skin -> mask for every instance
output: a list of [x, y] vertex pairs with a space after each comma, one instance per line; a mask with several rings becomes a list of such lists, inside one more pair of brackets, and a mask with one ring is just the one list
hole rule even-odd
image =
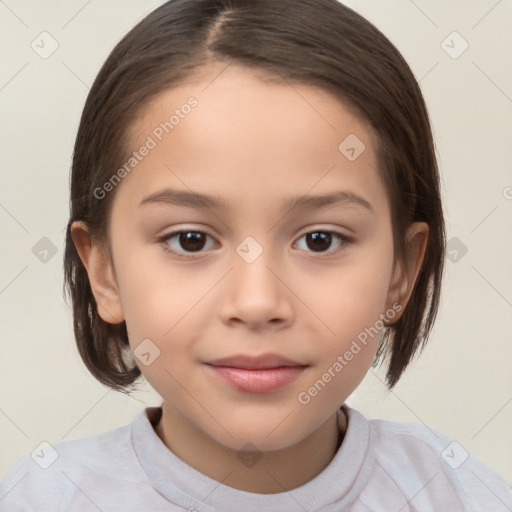
[[[255, 71], [234, 64], [205, 68], [191, 83], [163, 92], [150, 103], [132, 128], [133, 151], [140, 147], [151, 132], [192, 95], [199, 103], [116, 187], [110, 218], [110, 259], [102, 248], [93, 244], [86, 226], [78, 222], [72, 226], [73, 239], [86, 268], [102, 319], [111, 323], [126, 321], [132, 351], [146, 338], [159, 348], [161, 355], [146, 367], [137, 360], [144, 377], [163, 398], [163, 416], [155, 431], [169, 449], [198, 471], [231, 487], [255, 493], [280, 493], [304, 484], [320, 473], [335, 456], [340, 435], [336, 412], [363, 379], [375, 355], [380, 336], [376, 336], [307, 404], [299, 403], [298, 394], [309, 389], [365, 329], [372, 325], [395, 304], [407, 305], [425, 253], [429, 227], [417, 222], [409, 228], [409, 269], [394, 260], [390, 204], [378, 174], [374, 135], [368, 126], [331, 94], [312, 86], [268, 82]], [[208, 372], [204, 362], [237, 354], [259, 355], [274, 352], [308, 366], [296, 380], [278, 391], [258, 394], [235, 390]], [[161, 203], [139, 204], [144, 197], [167, 187], [222, 196], [229, 206], [222, 209], [200, 209]], [[306, 211], [287, 211], [282, 205], [287, 198], [334, 192], [348, 190], [368, 200], [375, 213], [357, 204], [346, 202]], [[178, 236], [163, 243], [159, 238], [180, 228], [207, 233], [203, 252], [193, 252], [179, 244]], [[355, 161], [349, 161], [337, 148], [348, 134], [355, 134], [367, 147]], [[336, 229], [353, 240], [343, 243], [336, 237], [321, 251], [303, 235]], [[248, 235], [255, 239], [264, 252], [249, 264], [235, 250]], [[263, 456], [253, 467], [244, 466], [236, 455], [250, 441]], [[164, 250], [165, 245], [180, 253], [193, 255], [187, 260]], [[397, 312], [390, 325], [402, 315]]]

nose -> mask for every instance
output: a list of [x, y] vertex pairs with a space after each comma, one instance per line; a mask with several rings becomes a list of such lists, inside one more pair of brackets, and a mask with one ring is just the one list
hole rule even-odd
[[283, 328], [293, 323], [294, 313], [291, 301], [293, 294], [288, 285], [286, 277], [280, 274], [279, 267], [269, 251], [264, 251], [252, 262], [247, 261], [236, 253], [232, 259], [233, 267], [226, 277], [225, 286], [222, 291], [222, 297], [219, 304], [219, 315], [222, 321], [227, 324], [241, 324], [252, 330], [258, 330], [272, 328]]

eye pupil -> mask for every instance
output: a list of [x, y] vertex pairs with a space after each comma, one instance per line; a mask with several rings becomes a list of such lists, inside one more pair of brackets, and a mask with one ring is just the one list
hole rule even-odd
[[184, 232], [180, 234], [179, 239], [180, 244], [185, 250], [190, 251], [195, 251], [200, 250], [204, 247], [205, 241], [205, 237], [203, 233], [195, 232]]
[[[170, 252], [178, 253], [187, 256], [183, 253], [198, 253], [203, 251], [207, 243], [208, 235], [200, 231], [178, 231], [164, 237], [165, 244], [172, 246], [171, 240], [178, 238], [177, 242], [181, 249], [170, 249]], [[332, 254], [337, 252], [331, 250], [333, 240], [333, 236], [340, 239], [342, 248], [346, 243], [346, 239], [340, 233], [332, 232], [328, 231], [313, 231], [306, 234], [301, 237], [306, 240], [307, 250], [317, 253], [328, 252]]]
[[[314, 233], [310, 233], [306, 235], [306, 242], [309, 248], [316, 252], [320, 252], [323, 250], [327, 250], [331, 246], [332, 240], [332, 236], [330, 233], [320, 232], [316, 232]], [[310, 241], [314, 242], [312, 248], [309, 243]]]

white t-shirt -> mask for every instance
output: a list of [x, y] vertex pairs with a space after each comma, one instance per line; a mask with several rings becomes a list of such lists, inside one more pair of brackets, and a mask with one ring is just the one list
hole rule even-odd
[[254, 494], [228, 487], [200, 473], [173, 454], [159, 438], [153, 427], [160, 418], [161, 407], [149, 407], [142, 411], [132, 423], [95, 436], [49, 445], [21, 459], [0, 483], [0, 512], [7, 512], [165, 512], [177, 511], [200, 512], [315, 512], [381, 512], [461, 512], [512, 512], [512, 489], [498, 474], [464, 451], [462, 447], [442, 434], [422, 424], [366, 419], [361, 413], [345, 404], [342, 408], [348, 421], [347, 429], [341, 446], [328, 466], [308, 483], [290, 491], [276, 494]]

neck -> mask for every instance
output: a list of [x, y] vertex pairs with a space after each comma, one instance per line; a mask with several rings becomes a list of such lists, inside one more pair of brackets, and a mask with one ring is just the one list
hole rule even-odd
[[[178, 457], [186, 463], [203, 474], [233, 488], [248, 492], [264, 494], [285, 492], [305, 484], [314, 478], [330, 463], [340, 446], [347, 423], [339, 427], [338, 416], [335, 412], [318, 428], [298, 443], [280, 450], [262, 452], [256, 451], [245, 451], [241, 453], [220, 444], [186, 420], [179, 412], [164, 402], [161, 419], [155, 427], [156, 433], [168, 448]], [[342, 419], [346, 421], [343, 414]]]

